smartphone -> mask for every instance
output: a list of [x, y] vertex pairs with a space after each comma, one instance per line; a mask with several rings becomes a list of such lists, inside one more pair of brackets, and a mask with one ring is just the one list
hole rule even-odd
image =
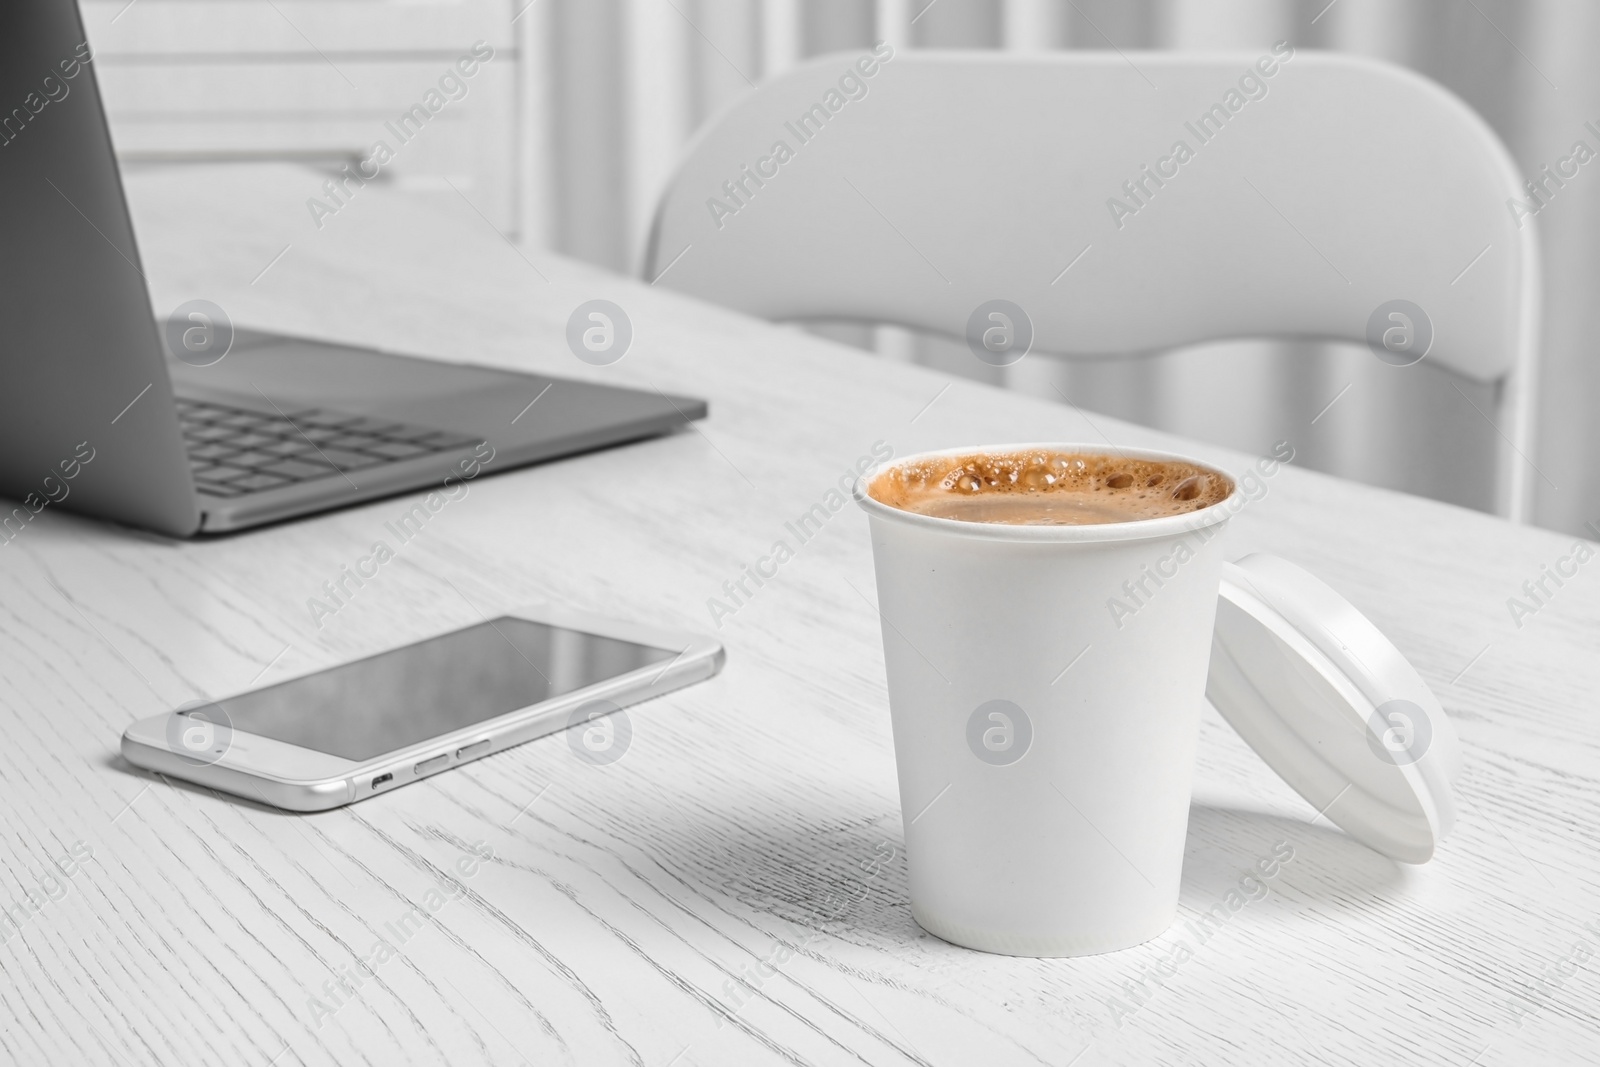
[[134, 765], [288, 810], [313, 811], [348, 805], [553, 732], [570, 728], [574, 754], [593, 763], [614, 762], [627, 750], [632, 726], [622, 708], [717, 674], [725, 659], [723, 647], [711, 638], [596, 618], [569, 609], [541, 606], [522, 609], [355, 661], [214, 701], [201, 701], [133, 723], [122, 736], [121, 753]]

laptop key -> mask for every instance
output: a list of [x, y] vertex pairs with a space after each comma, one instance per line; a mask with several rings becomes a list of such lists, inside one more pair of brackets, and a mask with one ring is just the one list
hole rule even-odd
[[254, 428], [256, 432], [282, 437], [299, 437], [302, 429], [306, 425], [296, 418], [286, 418], [275, 416], [266, 422]]
[[424, 446], [410, 444], [398, 441], [386, 441], [366, 445], [364, 451], [393, 460], [400, 460], [428, 454], [431, 450]]
[[212, 484], [228, 484], [239, 478], [247, 476], [253, 471], [246, 469], [219, 465], [192, 469], [197, 480]]
[[389, 424], [389, 420], [380, 419], [367, 416], [359, 416], [350, 418], [336, 424], [350, 432], [370, 433], [380, 426]]
[[281, 457], [277, 455], [261, 451], [248, 450], [237, 452], [219, 460], [232, 467], [254, 470], [278, 461]]
[[284, 457], [295, 456], [308, 453], [315, 456], [315, 446], [302, 438], [296, 436], [284, 438], [262, 446], [257, 451], [267, 454]]
[[188, 448], [188, 454], [192, 459], [207, 460], [217, 460], [238, 451], [230, 445], [219, 441], [205, 441]]
[[346, 433], [321, 443], [324, 447], [349, 451], [364, 451], [381, 439], [369, 435], [361, 434]]

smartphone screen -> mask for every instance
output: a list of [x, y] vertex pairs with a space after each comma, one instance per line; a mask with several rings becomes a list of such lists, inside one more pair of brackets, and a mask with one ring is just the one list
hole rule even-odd
[[[671, 662], [678, 652], [513, 617], [502, 617], [324, 671], [215, 702], [233, 729], [356, 761], [367, 760], [651, 665]], [[208, 718], [203, 707], [184, 710]]]

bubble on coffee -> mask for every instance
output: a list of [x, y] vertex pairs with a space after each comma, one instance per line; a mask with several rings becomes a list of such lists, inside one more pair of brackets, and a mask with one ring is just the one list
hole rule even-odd
[[928, 516], [974, 522], [1022, 525], [1091, 525], [1136, 521], [1195, 512], [1222, 502], [1233, 492], [1233, 480], [1219, 471], [1182, 461], [1048, 450], [1030, 450], [931, 457], [900, 463], [881, 472], [868, 484], [868, 495], [887, 506]]

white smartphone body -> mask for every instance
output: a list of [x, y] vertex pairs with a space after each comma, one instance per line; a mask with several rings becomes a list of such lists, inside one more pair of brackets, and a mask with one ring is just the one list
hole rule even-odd
[[573, 725], [584, 729], [573, 749], [594, 763], [610, 762], [627, 750], [629, 722], [614, 711], [717, 674], [726, 658], [722, 646], [711, 638], [600, 618], [564, 608], [537, 605], [350, 662], [214, 701], [196, 703], [133, 723], [122, 736], [122, 754], [137, 766], [292, 811], [317, 811], [352, 803]]

